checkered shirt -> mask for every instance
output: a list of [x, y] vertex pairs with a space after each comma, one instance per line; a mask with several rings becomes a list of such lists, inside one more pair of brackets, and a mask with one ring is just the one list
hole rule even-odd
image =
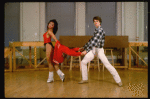
[[84, 50], [88, 51], [87, 52], [87, 53], [91, 50], [92, 50], [93, 47], [100, 48], [102, 48], [104, 46], [105, 38], [105, 32], [104, 32], [102, 27], [100, 25], [100, 27], [95, 29], [93, 37], [83, 46]]

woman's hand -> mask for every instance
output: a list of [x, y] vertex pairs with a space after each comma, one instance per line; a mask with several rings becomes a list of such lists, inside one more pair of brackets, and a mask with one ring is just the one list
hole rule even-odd
[[80, 52], [84, 51], [84, 48], [82, 46], [79, 50]]

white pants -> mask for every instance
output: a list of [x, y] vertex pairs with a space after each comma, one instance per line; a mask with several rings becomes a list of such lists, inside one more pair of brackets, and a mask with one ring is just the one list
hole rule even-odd
[[104, 53], [104, 49], [102, 48], [93, 48], [93, 50], [89, 51], [85, 56], [81, 62], [82, 72], [82, 80], [88, 80], [87, 65], [87, 63], [91, 61], [92, 60], [93, 60], [95, 52], [99, 53], [98, 54], [99, 59], [101, 60], [104, 65], [112, 75], [114, 79], [116, 82], [117, 83], [121, 82], [120, 76], [119, 75], [115, 68], [110, 64], [107, 58]]

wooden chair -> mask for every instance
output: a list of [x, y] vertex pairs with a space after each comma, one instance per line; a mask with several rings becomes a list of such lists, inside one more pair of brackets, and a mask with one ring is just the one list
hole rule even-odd
[[[93, 62], [97, 61], [98, 70], [100, 73], [100, 68], [99, 59], [96, 54], [94, 58], [92, 61], [95, 61]], [[113, 53], [113, 49], [104, 49], [104, 52], [106, 56], [106, 51], [110, 50], [111, 52], [112, 64], [114, 66]], [[89, 62], [88, 65], [88, 71], [89, 73], [90, 63], [92, 62]], [[103, 72], [104, 70], [104, 63], [103, 65]], [[94, 65], [96, 65], [95, 62]]]
[[[61, 36], [60, 35], [59, 40], [61, 44], [66, 46], [69, 47], [83, 47], [85, 44], [86, 42], [87, 44], [88, 40], [93, 36]], [[81, 72], [81, 56], [75, 57], [76, 56], [71, 56], [70, 65], [70, 70], [72, 70], [73, 62], [75, 61], [79, 61], [80, 70]], [[75, 60], [77, 58], [80, 60]]]
[[[99, 73], [100, 71], [99, 59], [96, 54], [94, 58], [92, 61], [94, 61], [94, 66], [96, 61], [97, 63]], [[89, 62], [88, 65], [88, 73], [91, 65], [91, 62]]]
[[[112, 64], [112, 66], [114, 66], [113, 53], [113, 49], [104, 49], [104, 52], [106, 56], [106, 51], [111, 51]], [[103, 65], [103, 72], [104, 70], [104, 63]]]
[[[70, 65], [70, 70], [72, 70], [73, 63], [74, 61], [78, 61], [79, 62], [80, 70], [81, 72], [81, 56], [71, 56]], [[80, 60], [74, 60], [78, 58]]]
[[[89, 38], [90, 40], [92, 36], [60, 36], [59, 39], [60, 43], [68, 47], [83, 47], [89, 40]], [[107, 48], [113, 47], [114, 48], [124, 48], [126, 50], [127, 47], [128, 49], [129, 45], [128, 40], [128, 36], [105, 36], [105, 43], [103, 47], [104, 49]], [[127, 64], [126, 54], [124, 54], [122, 59], [123, 59], [122, 61], [126, 64]], [[121, 66], [125, 68], [128, 66], [124, 65], [126, 66]], [[111, 51], [112, 55], [113, 57], [113, 54]], [[124, 52], [126, 53], [126, 51]], [[70, 68], [72, 68], [71, 66]], [[113, 65], [114, 67], [114, 64]]]

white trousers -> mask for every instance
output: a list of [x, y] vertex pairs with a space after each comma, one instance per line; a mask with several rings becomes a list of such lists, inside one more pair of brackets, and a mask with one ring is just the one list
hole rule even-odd
[[110, 64], [107, 58], [104, 53], [104, 49], [102, 48], [93, 48], [93, 50], [89, 51], [85, 56], [81, 62], [82, 72], [82, 80], [88, 80], [87, 65], [87, 63], [94, 59], [94, 55], [97, 51], [98, 55], [99, 59], [100, 59], [109, 72], [111, 73], [113, 77], [116, 82], [117, 83], [121, 82], [120, 76], [119, 75], [115, 68]]

